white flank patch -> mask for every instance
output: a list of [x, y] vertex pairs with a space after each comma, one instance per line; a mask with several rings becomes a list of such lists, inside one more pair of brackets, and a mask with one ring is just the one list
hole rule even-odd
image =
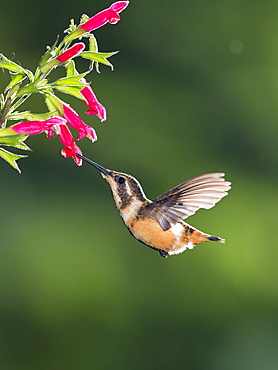
[[[167, 253], [170, 255], [179, 254], [183, 252], [187, 249], [192, 249], [194, 248], [194, 244], [191, 242], [187, 242], [189, 243], [183, 244], [182, 243], [181, 247], [175, 250], [172, 250]], [[179, 240], [184, 231], [184, 225], [180, 223], [176, 223], [176, 224], [172, 226], [170, 230], [176, 235], [177, 239], [178, 242]]]
[[168, 252], [169, 255], [179, 254], [183, 252], [187, 249], [193, 249], [195, 245], [191, 242], [186, 243], [188, 244], [183, 244], [179, 249], [173, 250]]
[[184, 225], [178, 222], [177, 223], [173, 225], [170, 229], [177, 237], [177, 239], [179, 239], [183, 233], [184, 231]]

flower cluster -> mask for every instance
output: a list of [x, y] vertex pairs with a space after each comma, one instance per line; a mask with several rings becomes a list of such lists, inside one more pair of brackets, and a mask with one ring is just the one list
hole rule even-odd
[[[107, 59], [117, 52], [103, 53], [99, 52], [95, 36], [90, 32], [108, 23], [115, 24], [120, 20], [120, 14], [127, 6], [129, 1], [119, 1], [114, 3], [108, 8], [91, 17], [83, 16], [78, 26], [71, 24], [64, 38], [58, 46], [57, 41], [44, 54], [37, 69], [34, 74], [0, 54], [0, 67], [8, 70], [11, 75], [11, 81], [5, 90], [6, 95], [0, 100], [0, 145], [8, 145], [24, 149], [29, 149], [23, 141], [30, 135], [35, 135], [45, 132], [48, 139], [56, 134], [64, 147], [61, 154], [65, 157], [72, 157], [77, 165], [82, 165], [82, 161], [76, 154], [83, 154], [76, 143], [70, 128], [78, 131], [77, 141], [87, 137], [93, 142], [97, 140], [97, 136], [95, 130], [84, 122], [75, 110], [68, 104], [55, 95], [55, 90], [71, 95], [82, 100], [88, 109], [84, 113], [97, 116], [101, 122], [106, 121], [106, 109], [98, 100], [86, 76], [94, 68], [99, 72], [99, 63], [109, 66], [113, 69], [112, 65]], [[29, 111], [19, 112], [15, 110], [33, 93], [40, 93], [44, 99], [49, 112], [41, 114], [34, 114]], [[66, 71], [66, 76], [50, 83], [47, 78], [51, 71], [60, 66], [64, 67]], [[90, 65], [86, 73], [79, 73], [76, 68], [74, 59], [79, 56], [90, 61]], [[0, 148], [0, 156], [8, 161], [11, 165], [19, 170], [15, 160], [21, 157]], [[80, 42], [70, 45], [73, 40], [81, 37], [89, 38], [89, 50], [85, 51], [86, 43]], [[19, 120], [20, 122], [6, 128], [8, 120]]]

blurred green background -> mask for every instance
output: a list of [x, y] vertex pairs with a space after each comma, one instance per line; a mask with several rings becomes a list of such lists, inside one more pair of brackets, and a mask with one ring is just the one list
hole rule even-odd
[[[101, 51], [121, 50], [112, 60], [116, 71], [102, 66], [100, 76], [92, 72], [90, 79], [100, 102], [107, 107], [108, 121], [102, 124], [96, 117], [84, 115], [84, 103], [68, 99], [85, 120], [97, 130], [99, 141], [94, 144], [85, 139], [78, 143], [85, 155], [108, 168], [132, 174], [139, 179], [148, 197], [153, 198], [192, 176], [211, 171], [224, 171], [233, 184], [230, 194], [210, 211], [201, 210], [187, 221], [201, 230], [226, 238], [226, 244], [209, 243], [201, 244], [191, 251], [165, 259], [132, 238], [119, 217], [107, 184], [93, 167], [85, 164], [79, 169], [71, 159], [65, 160], [60, 154], [61, 146], [57, 139], [47, 140], [44, 134], [27, 140], [33, 150], [28, 159], [20, 160], [21, 176], [4, 161], [0, 163], [1, 172], [0, 341], [0, 368], [6, 370], [45, 369], [113, 369], [270, 370], [278, 368], [278, 319], [277, 228], [278, 99], [278, 1], [225, 0], [169, 1], [132, 0], [117, 26], [108, 25], [95, 31]], [[84, 13], [91, 15], [111, 5], [110, 1], [67, 0], [40, 2], [6, 1], [1, 8], [0, 22], [1, 42], [0, 51], [29, 69], [34, 69], [45, 48], [67, 27], [70, 18], [78, 19]], [[25, 108], [38, 112], [45, 111], [44, 102], [35, 97]], [[6, 74], [1, 73], [0, 85], [3, 89], [8, 79]]]

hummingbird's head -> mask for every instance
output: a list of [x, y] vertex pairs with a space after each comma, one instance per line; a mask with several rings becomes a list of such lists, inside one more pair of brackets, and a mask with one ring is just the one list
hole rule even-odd
[[77, 156], [81, 158], [88, 163], [92, 165], [101, 172], [101, 175], [105, 178], [109, 185], [111, 189], [116, 205], [119, 210], [122, 210], [131, 204], [139, 206], [143, 202], [147, 200], [147, 199], [140, 184], [137, 179], [130, 175], [123, 173], [107, 169], [81, 155], [77, 154]]

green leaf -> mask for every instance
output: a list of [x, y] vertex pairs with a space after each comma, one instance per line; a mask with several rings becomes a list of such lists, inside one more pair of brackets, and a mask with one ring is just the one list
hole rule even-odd
[[0, 148], [0, 157], [1, 157], [5, 160], [14, 168], [20, 173], [21, 173], [21, 171], [18, 166], [16, 162], [16, 160], [20, 159], [21, 158], [28, 157], [25, 155], [18, 155], [10, 152], [2, 148]]
[[39, 89], [42, 88], [50, 87], [49, 83], [48, 85], [48, 80], [46, 79], [44, 79], [35, 84]]
[[[98, 46], [97, 41], [94, 35], [92, 33], [89, 40], [89, 51], [96, 52], [98, 52]], [[99, 66], [99, 62], [93, 61], [91, 61], [91, 68], [93, 69], [95, 63], [95, 68], [97, 73], [100, 73]]]
[[10, 120], [22, 120], [27, 119], [28, 115], [29, 117], [30, 111], [28, 111], [18, 112], [16, 111], [12, 113], [7, 115], [7, 119]]
[[48, 119], [53, 115], [51, 112], [43, 113], [32, 113], [29, 111], [26, 111], [22, 112], [14, 112], [8, 115], [7, 118], [9, 120], [18, 120], [23, 121], [21, 120], [36, 121], [46, 120]]
[[68, 34], [72, 33], [75, 29], [76, 31], [77, 25], [76, 27], [74, 19], [70, 19], [70, 24], [69, 26], [64, 32]]
[[1, 136], [0, 139], [0, 144], [3, 145], [10, 146], [25, 150], [31, 150], [24, 142], [27, 138], [29, 136], [22, 134], [15, 134], [17, 135], [9, 136]]
[[58, 40], [58, 36], [54, 43], [51, 47], [47, 46], [47, 50], [44, 55], [43, 55], [39, 64], [39, 66], [42, 66], [47, 63], [47, 61], [55, 56], [55, 51]]
[[[20, 88], [20, 84], [13, 84], [13, 85], [8, 91], [7, 97], [10, 97], [12, 99], [16, 98], [17, 92], [18, 92]], [[6, 89], [5, 92], [7, 91]]]
[[22, 74], [26, 74], [24, 68], [8, 59], [2, 54], [0, 56], [1, 57], [0, 66], [2, 68], [8, 69], [8, 70]]
[[75, 63], [74, 60], [70, 60], [66, 65], [65, 67], [66, 69], [66, 73], [67, 77], [73, 77], [79, 74], [78, 73], [78, 72], [75, 67]]
[[23, 81], [26, 77], [25, 75], [17, 73], [18, 74], [11, 74], [11, 78], [12, 80], [7, 86], [5, 90], [6, 91], [7, 91], [13, 87], [14, 85], [18, 84]]
[[110, 66], [112, 70], [114, 69], [113, 65], [106, 59], [118, 53], [118, 51], [114, 52], [106, 53], [102, 53], [90, 51], [85, 51], [80, 54], [83, 58], [88, 59], [92, 61], [98, 62], [105, 65]]
[[65, 104], [65, 102], [64, 102], [52, 93], [49, 93], [45, 98], [45, 102], [49, 111], [52, 112], [59, 111], [57, 112], [61, 115], [63, 115], [63, 104]]
[[36, 93], [40, 92], [39, 88], [35, 87], [37, 86], [30, 85], [28, 85], [24, 87], [19, 90], [17, 94], [17, 97], [21, 97], [21, 96], [29, 94]]
[[53, 83], [51, 83], [51, 86], [55, 88], [57, 88], [57, 86], [79, 86], [82, 88], [86, 86], [87, 84], [86, 82], [82, 82], [79, 80], [86, 76], [87, 72], [85, 72], [85, 73], [70, 77], [66, 77], [59, 79]]
[[83, 14], [80, 18], [80, 22], [79, 26], [83, 24], [90, 18], [87, 14]]
[[25, 72], [30, 81], [33, 82], [34, 80], [34, 76], [32, 72], [30, 70], [26, 69], [25, 68]]
[[28, 77], [31, 81], [33, 80], [33, 76], [32, 72], [22, 67], [14, 62], [13, 62], [7, 58], [2, 54], [0, 54], [0, 67], [6, 69], [10, 70], [8, 71], [16, 72], [20, 74], [27, 75]]
[[97, 41], [94, 35], [92, 34], [90, 35], [89, 44], [89, 51], [96, 52], [98, 52], [98, 46]]
[[32, 113], [28, 112], [30, 113], [26, 115], [26, 119], [29, 121], [43, 121], [49, 119], [53, 114], [52, 112], [40, 113]]
[[56, 86], [56, 90], [57, 90], [63, 93], [71, 95], [79, 99], [84, 100], [84, 96], [80, 93], [80, 87], [68, 86]]

